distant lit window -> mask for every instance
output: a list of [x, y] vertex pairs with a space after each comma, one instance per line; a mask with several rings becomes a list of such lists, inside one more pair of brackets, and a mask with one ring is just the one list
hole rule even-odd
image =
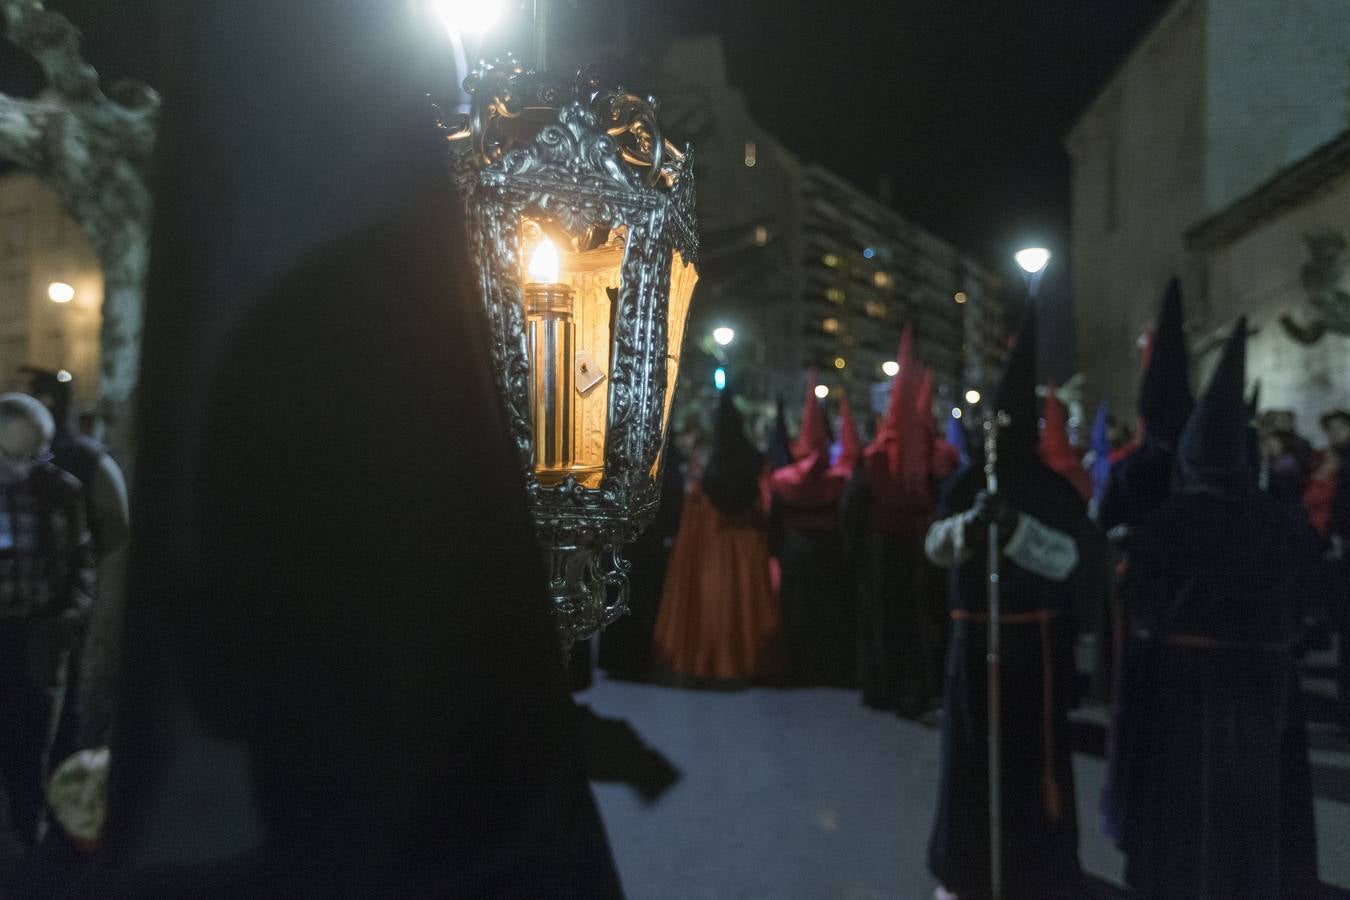
[[876, 287], [885, 289], [891, 287], [894, 282], [893, 278], [888, 272], [882, 271], [876, 271], [873, 276], [873, 282]]
[[831, 317], [823, 320], [821, 324], [822, 330], [828, 334], [837, 334], [840, 330], [840, 323], [838, 319]]
[[842, 357], [836, 357], [833, 362], [835, 369], [841, 370], [845, 368], [848, 362]]
[[837, 287], [830, 287], [825, 292], [825, 296], [830, 302], [837, 303], [843, 303], [845, 299], [845, 294], [843, 290]]
[[744, 163], [746, 167], [754, 167], [757, 163], [757, 146], [755, 141], [746, 141], [744, 149]]
[[887, 312], [887, 308], [885, 304], [879, 301], [870, 300], [865, 303], [865, 311], [867, 316], [878, 319], [885, 318]]
[[822, 256], [821, 260], [824, 265], [828, 267], [834, 268], [839, 266], [840, 262], [838, 255], [831, 253], [827, 253]]
[[769, 231], [767, 227], [763, 225], [757, 225], [754, 230], [754, 243], [758, 246], [766, 246], [769, 240]]
[[954, 296], [954, 301], [958, 304], [964, 304], [968, 298], [967, 294], [963, 291], [957, 291]]

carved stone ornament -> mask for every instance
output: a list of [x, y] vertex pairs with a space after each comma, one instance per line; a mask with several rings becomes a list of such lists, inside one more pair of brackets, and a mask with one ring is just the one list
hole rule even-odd
[[[473, 97], [472, 114], [442, 125], [450, 142], [452, 172], [466, 208], [470, 249], [490, 327], [494, 368], [514, 438], [540, 544], [547, 560], [551, 594], [565, 647], [587, 638], [626, 611], [629, 567], [619, 553], [651, 520], [658, 506], [662, 452], [679, 345], [670, 346], [669, 328], [682, 340], [685, 305], [671, 318], [672, 266], [697, 265], [692, 159], [659, 136], [655, 103], [618, 90], [602, 91], [591, 73], [582, 72], [572, 87], [509, 64], [481, 67], [464, 84]], [[521, 222], [545, 220], [575, 247], [596, 246], [596, 235], [624, 235], [617, 287], [608, 289], [612, 304], [606, 377], [590, 393], [608, 398], [602, 474], [593, 487], [570, 475], [554, 483], [542, 482], [536, 469], [529, 397], [531, 373], [526, 337]]]
[[156, 92], [138, 81], [119, 81], [106, 96], [100, 87], [98, 73], [80, 57], [80, 33], [63, 14], [47, 10], [37, 0], [3, 0], [0, 4], [8, 39], [39, 63], [46, 82], [41, 94], [31, 99], [0, 95], [0, 156], [39, 176], [56, 192], [66, 210], [78, 222], [99, 257], [105, 282], [100, 344], [99, 404], [110, 447], [125, 468], [131, 464], [131, 408], [139, 367], [144, 289], [148, 266], [151, 201], [147, 177], [154, 145], [160, 100]]
[[1293, 340], [1305, 344], [1313, 344], [1329, 332], [1350, 337], [1350, 293], [1346, 283], [1347, 261], [1346, 256], [1347, 240], [1341, 232], [1335, 229], [1328, 228], [1305, 236], [1309, 257], [1301, 272], [1301, 282], [1314, 313], [1313, 320], [1303, 324], [1290, 315], [1283, 315], [1280, 321], [1286, 332]]

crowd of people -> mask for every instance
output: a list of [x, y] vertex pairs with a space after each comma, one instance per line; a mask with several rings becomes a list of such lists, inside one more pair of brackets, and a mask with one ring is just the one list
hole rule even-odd
[[[1350, 518], [1350, 489], [1338, 478], [1350, 440], [1350, 414], [1334, 410], [1322, 418], [1328, 445], [1318, 452], [1295, 433], [1289, 412], [1257, 413], [1255, 399], [1244, 396], [1246, 325], [1239, 321], [1200, 400], [1192, 393], [1180, 293], [1170, 284], [1146, 356], [1135, 434], [1086, 454], [1069, 440], [1065, 410], [1051, 391], [1038, 398], [1034, 314], [1023, 323], [991, 405], [1000, 412], [992, 474], [986, 470], [983, 445], [956, 428], [940, 435], [933, 414], [932, 380], [905, 333], [887, 409], [864, 446], [846, 399], [841, 398], [835, 437], [810, 379], [798, 439], [790, 441], [781, 404], [763, 452], [751, 443], [731, 389], [723, 393], [710, 443], [685, 440], [667, 465], [668, 491], [684, 487], [682, 513], [671, 518], [638, 564], [666, 567], [632, 596], [637, 615], [601, 635], [601, 663], [614, 676], [713, 688], [756, 683], [855, 687], [866, 705], [942, 726], [942, 766], [928, 861], [945, 897], [979, 897], [990, 889], [987, 669], [989, 527], [1000, 537], [1003, 886], [1008, 897], [1078, 897], [1082, 888], [1069, 714], [1082, 695], [1074, 650], [1080, 635], [1097, 630], [1101, 697], [1111, 710], [1101, 824], [1128, 857], [1127, 882], [1144, 896], [1305, 897], [1317, 884], [1312, 800], [1298, 664], [1309, 647], [1339, 647], [1339, 692], [1332, 716], [1348, 722], [1346, 619], [1350, 590], [1343, 550]], [[647, 649], [615, 663], [605, 652], [609, 644]]]

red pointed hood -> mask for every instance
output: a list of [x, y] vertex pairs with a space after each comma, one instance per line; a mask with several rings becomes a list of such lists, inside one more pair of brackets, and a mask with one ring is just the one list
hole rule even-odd
[[864, 452], [864, 469], [867, 485], [873, 499], [871, 518], [872, 526], [882, 531], [913, 530], [926, 525], [933, 499], [929, 468], [933, 447], [931, 412], [931, 373], [927, 373], [915, 353], [911, 328], [907, 326], [903, 334], [898, 360], [901, 369], [893, 381], [887, 417], [879, 425], [876, 437]]
[[837, 467], [843, 469], [851, 474], [861, 459], [862, 447], [852, 415], [846, 394], [841, 391], [839, 399], [840, 412], [839, 423], [841, 450]]
[[1047, 387], [1044, 414], [1044, 428], [1040, 436], [1039, 453], [1042, 460], [1049, 468], [1067, 479], [1086, 501], [1091, 495], [1092, 489], [1090, 475], [1083, 467], [1069, 440], [1067, 429], [1067, 414], [1064, 406], [1056, 395], [1056, 386], [1052, 381]]
[[794, 455], [799, 459], [816, 454], [828, 462], [829, 442], [823, 412], [819, 399], [814, 395], [818, 380], [818, 372], [813, 368], [808, 371], [805, 400], [798, 440], [794, 448]]
[[795, 462], [777, 469], [771, 474], [770, 485], [773, 492], [791, 506], [807, 509], [827, 507], [838, 500], [847, 485], [848, 474], [829, 466], [829, 443], [822, 405], [814, 392], [818, 381], [816, 369], [808, 371], [805, 402], [799, 438], [794, 448]]
[[907, 436], [914, 432], [915, 410], [922, 378], [921, 367], [914, 352], [912, 328], [907, 325], [903, 332], [897, 360], [900, 370], [893, 380], [886, 417], [879, 425], [876, 436], [865, 452], [869, 456], [885, 453], [888, 470], [895, 476], [900, 475], [904, 453], [903, 445]]

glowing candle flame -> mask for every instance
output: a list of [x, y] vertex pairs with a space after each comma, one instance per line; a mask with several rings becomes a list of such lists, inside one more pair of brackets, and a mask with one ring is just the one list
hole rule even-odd
[[554, 284], [559, 283], [561, 262], [558, 250], [546, 237], [537, 245], [530, 258], [527, 269], [529, 278], [533, 283]]

